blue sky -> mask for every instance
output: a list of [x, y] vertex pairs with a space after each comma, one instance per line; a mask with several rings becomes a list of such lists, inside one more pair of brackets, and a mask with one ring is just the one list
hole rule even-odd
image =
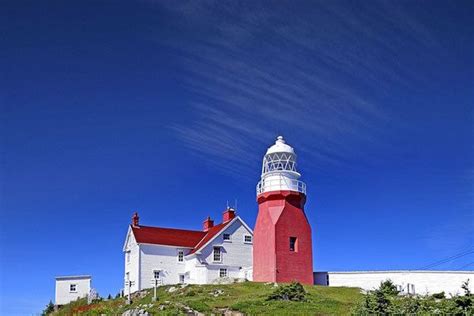
[[[0, 221], [0, 314], [25, 315], [39, 312], [54, 295], [54, 276], [91, 273], [94, 285], [103, 296], [119, 292], [123, 271], [122, 243], [133, 211], [138, 210], [143, 224], [199, 230], [206, 215], [219, 219], [227, 201], [238, 199], [238, 212], [252, 227], [256, 217], [255, 186], [259, 178], [262, 155], [278, 134], [282, 134], [299, 154], [299, 167], [308, 186], [307, 214], [313, 229], [314, 269], [323, 270], [416, 269], [474, 248], [473, 83], [473, 1], [296, 1], [260, 2], [90, 1], [3, 1], [0, 5], [0, 107], [1, 162]], [[437, 269], [474, 269], [473, 253], [433, 267]]]

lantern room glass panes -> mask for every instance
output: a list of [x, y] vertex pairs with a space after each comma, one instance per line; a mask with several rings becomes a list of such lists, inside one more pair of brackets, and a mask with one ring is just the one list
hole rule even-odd
[[290, 171], [297, 172], [296, 167], [296, 160], [294, 155], [289, 153], [272, 153], [274, 154], [269, 154], [264, 157], [262, 173], [265, 173], [275, 171]]

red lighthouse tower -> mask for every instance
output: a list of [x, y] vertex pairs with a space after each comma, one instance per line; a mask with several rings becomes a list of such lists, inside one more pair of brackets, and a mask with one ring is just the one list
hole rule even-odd
[[283, 137], [279, 136], [274, 145], [268, 149], [263, 159], [261, 179], [257, 186], [257, 200], [259, 208], [254, 234], [253, 253], [253, 280], [259, 282], [289, 282], [296, 281], [306, 284], [313, 284], [312, 246], [311, 229], [304, 211], [304, 206], [306, 199], [306, 184], [299, 180], [300, 175], [296, 169], [296, 155], [293, 148], [285, 143]]

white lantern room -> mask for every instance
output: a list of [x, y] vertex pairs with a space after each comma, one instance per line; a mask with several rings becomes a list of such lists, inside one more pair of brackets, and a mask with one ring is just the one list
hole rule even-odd
[[275, 144], [269, 147], [263, 159], [262, 168], [261, 179], [257, 185], [257, 195], [267, 192], [276, 191], [294, 191], [306, 194], [306, 184], [298, 179], [302, 176], [297, 171], [296, 155], [293, 148], [287, 144], [282, 136], [278, 136]]

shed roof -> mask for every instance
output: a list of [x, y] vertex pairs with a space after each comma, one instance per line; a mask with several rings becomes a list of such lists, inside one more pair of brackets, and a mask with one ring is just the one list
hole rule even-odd
[[59, 280], [68, 280], [85, 279], [91, 279], [91, 276], [89, 275], [73, 275], [71, 276], [58, 276], [54, 279]]

